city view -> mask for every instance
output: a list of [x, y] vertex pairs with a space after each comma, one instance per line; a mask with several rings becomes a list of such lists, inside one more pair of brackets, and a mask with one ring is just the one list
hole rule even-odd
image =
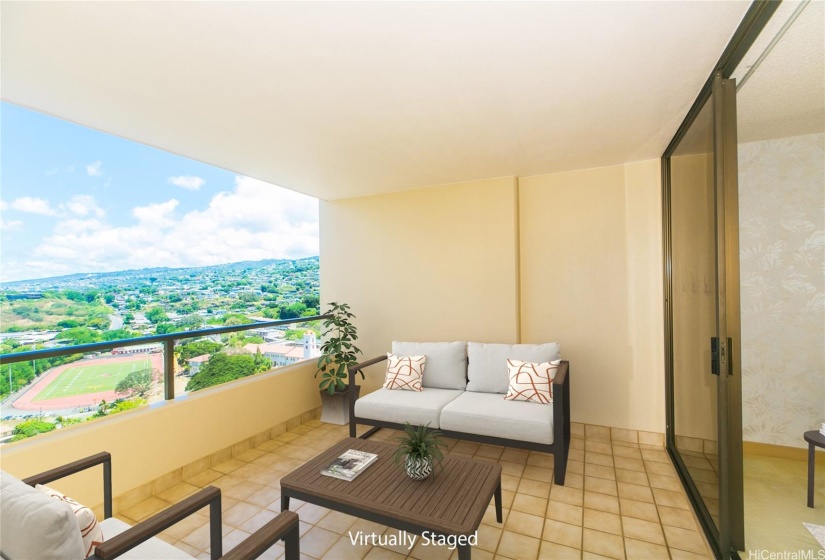
[[[3, 355], [215, 328], [250, 325], [242, 331], [175, 340], [174, 352], [174, 394], [181, 395], [317, 356], [320, 334], [318, 322], [256, 327], [260, 323], [319, 315], [318, 200], [282, 188], [7, 104], [2, 102], [3, 181], [0, 202], [0, 351]], [[164, 400], [164, 359], [162, 342], [153, 341], [6, 364], [0, 373], [0, 445]]]

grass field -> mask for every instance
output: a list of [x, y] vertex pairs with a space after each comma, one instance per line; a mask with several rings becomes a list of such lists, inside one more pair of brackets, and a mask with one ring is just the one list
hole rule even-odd
[[64, 371], [33, 399], [34, 402], [99, 392], [113, 391], [118, 382], [132, 372], [152, 368], [150, 360], [137, 360], [127, 362], [103, 364], [92, 364], [71, 366]]

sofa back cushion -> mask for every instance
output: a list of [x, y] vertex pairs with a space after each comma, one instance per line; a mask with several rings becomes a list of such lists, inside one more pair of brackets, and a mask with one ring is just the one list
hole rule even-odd
[[26, 560], [30, 559], [47, 560], [79, 560], [85, 557], [80, 531], [74, 513], [68, 504], [54, 499], [26, 484], [5, 472], [0, 471], [0, 526], [2, 526], [2, 541], [0, 549], [3, 558], [10, 560]]
[[417, 356], [426, 355], [426, 369], [422, 382], [423, 387], [446, 389], [466, 389], [466, 363], [467, 355], [465, 342], [406, 342], [392, 341], [392, 354], [399, 356]]
[[560, 359], [560, 348], [558, 343], [534, 344], [491, 344], [468, 342], [468, 354], [469, 360], [468, 373], [469, 381], [466, 387], [467, 391], [507, 394], [509, 385], [509, 378], [507, 360], [512, 359], [528, 362], [534, 362], [538, 363], [555, 361]]

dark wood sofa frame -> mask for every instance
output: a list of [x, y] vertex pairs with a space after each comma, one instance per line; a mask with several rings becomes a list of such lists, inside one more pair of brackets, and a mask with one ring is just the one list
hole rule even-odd
[[[569, 361], [561, 361], [553, 383], [553, 444], [543, 444], [447, 430], [439, 430], [446, 437], [494, 445], [506, 446], [554, 454], [554, 482], [558, 485], [564, 485], [570, 439], [570, 394]], [[352, 389], [356, 387], [355, 376], [358, 372], [363, 375], [363, 369], [386, 360], [388, 356], [384, 355], [363, 362], [349, 368], [348, 372], [349, 378], [349, 427], [350, 437], [356, 437], [356, 426], [360, 424], [374, 426], [359, 438], [366, 439], [382, 428], [404, 430], [404, 425], [396, 423], [357, 417], [355, 413], [355, 402], [360, 391]]]
[[[89, 558], [108, 560], [118, 557], [190, 515], [208, 506], [210, 531], [210, 555], [212, 560], [250, 560], [258, 557], [280, 540], [284, 540], [286, 560], [299, 560], [299, 519], [297, 513], [286, 511], [281, 513], [224, 556], [222, 552], [221, 494], [218, 488], [210, 486], [205, 488], [97, 546], [95, 554]], [[29, 486], [43, 485], [98, 465], [103, 465], [104, 519], [112, 517], [112, 478], [111, 455], [107, 452], [102, 452], [21, 480]]]

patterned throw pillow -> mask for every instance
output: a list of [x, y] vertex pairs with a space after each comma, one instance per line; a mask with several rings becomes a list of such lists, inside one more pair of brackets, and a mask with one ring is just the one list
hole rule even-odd
[[548, 404], [553, 402], [553, 381], [561, 360], [541, 363], [525, 362], [508, 358], [509, 387], [508, 392], [504, 398], [508, 400], [520, 400]]
[[398, 356], [388, 353], [388, 359], [385, 382], [383, 387], [392, 390], [397, 389], [415, 391], [422, 391], [422, 380], [426, 363], [426, 356], [410, 356], [408, 357]]
[[72, 509], [76, 517], [77, 522], [82, 538], [84, 548], [86, 551], [86, 557], [91, 556], [95, 551], [95, 547], [104, 542], [104, 537], [102, 529], [98, 522], [94, 513], [91, 509], [77, 502], [71, 498], [49, 487], [42, 485], [36, 485], [35, 488], [43, 493], [68, 504]]

